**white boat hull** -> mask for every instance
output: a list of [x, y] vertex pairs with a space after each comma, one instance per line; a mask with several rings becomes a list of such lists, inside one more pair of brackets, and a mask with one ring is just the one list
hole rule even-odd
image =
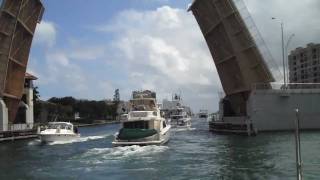
[[170, 126], [166, 128], [166, 130], [160, 134], [160, 140], [156, 140], [142, 141], [118, 141], [116, 136], [115, 140], [112, 143], [113, 148], [114, 147], [123, 146], [140, 145], [138, 146], [156, 145], [163, 145], [167, 143], [169, 141], [170, 137], [170, 128], [171, 128]]
[[80, 134], [39, 134], [39, 137], [42, 142], [47, 142], [45, 143], [52, 142], [57, 142], [70, 141], [78, 139], [80, 136]]
[[[191, 118], [186, 118], [186, 119], [170, 120], [170, 123], [172, 128], [183, 129], [190, 129], [191, 127]], [[181, 122], [178, 121], [183, 121]]]

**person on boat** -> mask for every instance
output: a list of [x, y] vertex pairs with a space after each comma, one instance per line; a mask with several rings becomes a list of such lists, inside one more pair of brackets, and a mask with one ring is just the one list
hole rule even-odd
[[74, 128], [74, 133], [78, 134], [78, 129], [75, 125]]

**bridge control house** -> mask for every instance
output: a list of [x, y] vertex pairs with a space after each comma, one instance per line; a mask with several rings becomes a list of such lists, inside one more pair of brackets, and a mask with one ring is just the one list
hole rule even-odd
[[33, 105], [33, 81], [38, 79], [34, 76], [28, 73], [25, 74], [25, 79], [23, 95], [21, 101], [20, 100], [18, 111], [15, 120], [11, 123], [8, 119], [8, 108], [6, 105], [5, 101], [0, 96], [0, 132], [11, 131], [19, 131], [32, 130], [34, 125], [34, 112]]

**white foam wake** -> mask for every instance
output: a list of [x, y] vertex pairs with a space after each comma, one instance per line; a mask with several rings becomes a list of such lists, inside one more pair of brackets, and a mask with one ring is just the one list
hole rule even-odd
[[[67, 144], [79, 142], [84, 142], [93, 140], [102, 139], [113, 135], [105, 134], [107, 135], [95, 136], [90, 136], [80, 137], [73, 140], [61, 141], [51, 142], [47, 144], [49, 145], [54, 145]], [[28, 143], [29, 146], [37, 145], [41, 144], [41, 143], [40, 139], [36, 139], [34, 140], [33, 140], [29, 142]]]
[[40, 139], [35, 139], [33, 140], [29, 142], [28, 141], [28, 146], [40, 145], [39, 144], [41, 143]]
[[47, 143], [50, 145], [54, 145], [67, 144], [80, 142], [84, 142], [93, 140], [102, 139], [107, 137], [110, 136], [109, 133], [108, 135], [94, 136], [92, 136], [80, 137], [73, 140], [63, 141], [58, 141]]
[[156, 145], [150, 146], [138, 146], [136, 145], [132, 146], [119, 147], [109, 148], [95, 148], [91, 149], [82, 155], [82, 158], [86, 159], [87, 158], [93, 160], [95, 157], [99, 159], [99, 161], [90, 161], [96, 163], [100, 163], [104, 160], [111, 160], [124, 159], [130, 157], [139, 157], [139, 158], [148, 156], [166, 151], [169, 148], [166, 146], [154, 146]]
[[192, 131], [197, 129], [195, 128], [173, 128], [170, 130], [174, 132], [187, 131]]

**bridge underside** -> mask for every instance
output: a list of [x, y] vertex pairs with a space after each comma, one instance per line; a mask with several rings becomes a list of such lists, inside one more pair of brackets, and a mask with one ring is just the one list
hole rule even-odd
[[15, 118], [24, 89], [24, 79], [28, 61], [29, 54], [35, 29], [37, 24], [41, 19], [44, 9], [40, 0], [4, 0], [0, 2], [1, 7], [0, 8], [0, 98], [3, 98], [9, 111], [9, 123], [14, 123]]
[[268, 83], [274, 81], [274, 79], [263, 58], [256, 44], [239, 12], [234, 3], [233, 0], [195, 0], [190, 9], [193, 13], [198, 23], [206, 41], [214, 61], [224, 90], [226, 94], [225, 102], [227, 102], [225, 105], [230, 115], [237, 116], [242, 116], [247, 114], [246, 109], [246, 104], [253, 84], [258, 83]]

